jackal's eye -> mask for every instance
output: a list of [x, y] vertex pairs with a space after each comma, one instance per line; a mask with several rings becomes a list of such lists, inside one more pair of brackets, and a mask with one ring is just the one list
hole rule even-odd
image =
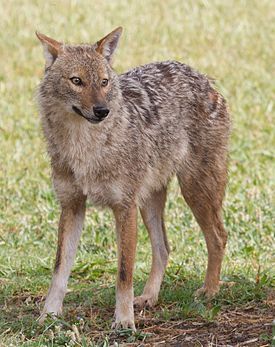
[[82, 80], [78, 77], [73, 77], [69, 79], [71, 80], [70, 81], [74, 84], [80, 86], [78, 85], [82, 85]]
[[106, 87], [107, 86], [109, 82], [108, 79], [102, 79], [101, 84], [102, 87]]

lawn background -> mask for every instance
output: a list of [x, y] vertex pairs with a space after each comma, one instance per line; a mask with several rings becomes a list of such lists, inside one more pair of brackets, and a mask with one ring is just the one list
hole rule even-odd
[[[275, 256], [274, 251], [274, 159], [275, 137], [274, 133], [275, 67], [275, 1], [223, 1], [184, 1], [178, 0], [156, 1], [32, 1], [22, 0], [0, 1], [0, 142], [0, 346], [34, 346], [77, 345], [108, 344], [115, 341], [159, 341], [164, 339], [162, 332], [156, 329], [147, 334], [145, 327], [171, 323], [167, 341], [174, 336], [172, 323], [184, 321], [221, 324], [223, 313], [238, 307], [242, 310], [250, 306], [267, 319], [265, 324], [269, 325], [273, 310], [272, 293], [274, 289]], [[34, 323], [50, 280], [56, 246], [56, 233], [59, 210], [51, 185], [49, 161], [42, 136], [35, 99], [35, 91], [43, 73], [44, 60], [41, 46], [33, 33], [37, 30], [59, 40], [72, 43], [94, 42], [119, 25], [125, 28], [115, 59], [114, 67], [119, 73], [151, 61], [175, 59], [186, 63], [217, 80], [216, 85], [228, 101], [233, 123], [230, 151], [229, 181], [224, 208], [224, 218], [229, 237], [222, 276], [225, 281], [235, 281], [235, 286], [223, 289], [211, 306], [203, 301], [195, 302], [192, 293], [202, 284], [206, 262], [206, 249], [203, 237], [187, 206], [180, 195], [176, 182], [172, 182], [166, 211], [167, 227], [172, 251], [158, 306], [152, 314], [146, 311], [136, 319], [140, 333], [133, 337], [128, 331], [122, 336], [110, 332], [114, 302], [114, 289], [116, 266], [116, 250], [113, 218], [108, 211], [99, 211], [89, 205], [84, 231], [69, 286], [71, 291], [65, 299], [65, 323], [49, 321], [42, 329]], [[150, 248], [145, 229], [140, 222], [135, 282], [136, 293], [140, 293], [149, 270], [150, 260]], [[254, 345], [270, 340], [271, 332], [262, 325], [262, 329], [254, 329], [257, 340]], [[208, 336], [196, 339], [205, 343], [213, 337]], [[216, 341], [223, 341], [223, 336], [217, 333]], [[79, 339], [74, 327], [80, 331]]]

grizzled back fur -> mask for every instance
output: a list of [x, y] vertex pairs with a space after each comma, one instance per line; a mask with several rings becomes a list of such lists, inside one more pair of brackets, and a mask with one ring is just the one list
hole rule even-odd
[[[224, 99], [213, 87], [207, 77], [184, 64], [174, 61], [153, 63], [135, 68], [121, 75], [117, 75], [111, 67], [111, 59], [122, 30], [119, 28], [93, 45], [80, 45], [74, 46], [62, 44], [41, 34], [37, 34], [44, 47], [46, 62], [45, 76], [40, 86], [38, 96], [44, 133], [47, 140], [49, 153], [51, 158], [55, 188], [61, 204], [65, 204], [70, 196], [82, 193], [86, 195], [97, 205], [106, 206], [127, 205], [134, 202], [141, 206], [152, 193], [166, 186], [173, 175], [189, 175], [199, 181], [204, 174], [210, 176], [207, 189], [211, 190], [211, 185], [216, 179], [223, 180], [218, 198], [221, 202], [226, 180], [226, 166], [227, 146], [230, 123]], [[95, 111], [97, 107], [109, 111], [108, 115], [102, 121], [96, 118]]]

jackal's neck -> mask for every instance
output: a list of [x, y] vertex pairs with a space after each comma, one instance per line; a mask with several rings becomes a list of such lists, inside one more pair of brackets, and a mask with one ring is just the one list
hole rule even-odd
[[112, 147], [117, 147], [123, 138], [123, 134], [127, 129], [127, 122], [126, 118], [123, 114], [124, 110], [118, 103], [115, 107], [111, 109], [110, 113], [105, 120], [97, 124], [92, 124], [77, 114], [65, 112], [55, 107], [49, 107], [41, 110], [42, 127], [48, 144], [48, 148], [50, 156], [58, 154], [58, 156], [65, 158], [72, 158], [82, 160], [86, 155], [92, 158], [95, 153], [98, 155], [103, 149], [112, 151]]

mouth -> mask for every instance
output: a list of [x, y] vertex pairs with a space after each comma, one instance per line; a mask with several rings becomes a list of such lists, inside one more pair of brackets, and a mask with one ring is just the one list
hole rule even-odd
[[83, 114], [81, 110], [75, 106], [72, 106], [73, 111], [77, 114], [81, 116], [91, 123], [96, 124], [101, 122], [103, 120], [94, 118], [90, 117], [87, 117]]

